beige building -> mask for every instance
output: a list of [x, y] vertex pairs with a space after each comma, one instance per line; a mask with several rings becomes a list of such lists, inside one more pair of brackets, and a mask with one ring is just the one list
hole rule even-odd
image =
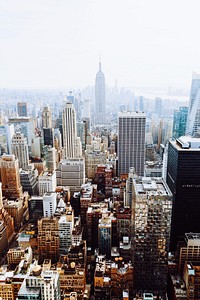
[[184, 268], [185, 262], [190, 261], [192, 262], [197, 261], [195, 262], [200, 261], [200, 233], [186, 233], [185, 236], [185, 241], [178, 244], [178, 270], [180, 274], [182, 274]]
[[22, 187], [20, 181], [19, 168], [19, 164], [18, 159], [15, 159], [15, 155], [9, 155], [5, 154], [1, 157], [0, 162], [0, 176], [2, 184], [2, 192], [4, 197], [9, 198], [19, 198], [22, 194]]
[[53, 263], [54, 262], [57, 262], [59, 257], [59, 249], [60, 245], [59, 240], [58, 219], [54, 217], [50, 217], [52, 218], [43, 218], [40, 220], [38, 220], [38, 246], [39, 258], [42, 262], [45, 259], [51, 259]]

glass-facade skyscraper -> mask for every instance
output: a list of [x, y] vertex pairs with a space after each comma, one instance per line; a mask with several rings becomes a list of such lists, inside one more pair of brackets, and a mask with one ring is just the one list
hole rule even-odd
[[168, 155], [167, 172], [166, 181], [172, 193], [173, 197], [172, 219], [170, 247], [172, 251], [175, 251], [178, 243], [179, 239], [184, 238], [185, 233], [190, 232], [200, 232], [200, 224], [199, 220], [200, 212], [200, 179], [200, 138], [193, 138], [189, 136], [185, 136], [173, 141], [169, 141]]
[[194, 136], [198, 133], [200, 132], [200, 75], [195, 73], [193, 75], [191, 87], [190, 96], [189, 107], [187, 120], [186, 133], [188, 135]]
[[186, 131], [186, 127], [188, 111], [188, 107], [184, 106], [182, 107], [180, 107], [178, 111], [177, 109], [174, 113], [173, 124], [173, 138], [175, 139], [181, 137], [179, 136], [184, 136]]

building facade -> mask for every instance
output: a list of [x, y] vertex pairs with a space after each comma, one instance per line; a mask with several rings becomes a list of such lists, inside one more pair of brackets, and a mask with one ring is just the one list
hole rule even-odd
[[140, 112], [120, 112], [118, 116], [118, 177], [121, 174], [126, 173], [128, 174], [130, 167], [134, 167], [136, 173], [140, 176], [144, 176], [144, 170], [145, 148], [145, 131], [146, 117], [144, 113]]
[[96, 75], [95, 84], [95, 124], [104, 124], [105, 122], [105, 115], [106, 111], [105, 104], [105, 79], [103, 71], [102, 73], [101, 63], [100, 61], [99, 65], [99, 69]]
[[187, 121], [186, 130], [186, 134], [188, 135], [195, 136], [195, 134], [199, 132], [200, 128], [200, 75], [195, 73], [193, 73], [193, 76], [191, 86], [190, 94], [189, 107]]
[[19, 162], [19, 167], [23, 169], [23, 170], [27, 170], [29, 162], [29, 158], [28, 145], [27, 140], [22, 133], [18, 132], [13, 135], [11, 145], [12, 152], [18, 160]]
[[170, 141], [168, 151], [167, 174], [166, 181], [173, 195], [172, 223], [171, 228], [171, 237], [170, 246], [171, 250], [175, 251], [177, 246], [178, 240], [184, 238], [185, 233], [190, 232], [200, 232], [199, 216], [200, 212], [200, 205], [199, 201], [200, 187], [199, 181], [200, 171], [200, 139], [187, 136], [181, 137], [175, 141]]
[[145, 291], [158, 291], [163, 294], [166, 293], [167, 285], [167, 275], [168, 271], [167, 266], [167, 262], [170, 238], [171, 213], [172, 207], [172, 196], [169, 189], [163, 179], [159, 178], [153, 179], [144, 177], [133, 180], [134, 189], [133, 196], [132, 234], [133, 238], [132, 242], [133, 246], [133, 260], [135, 272], [135, 289]]

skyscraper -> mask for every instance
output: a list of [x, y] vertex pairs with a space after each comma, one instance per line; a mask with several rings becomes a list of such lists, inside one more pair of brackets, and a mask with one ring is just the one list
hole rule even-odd
[[63, 136], [64, 152], [65, 158], [70, 158], [81, 157], [81, 145], [80, 138], [77, 138], [76, 118], [76, 113], [72, 103], [66, 103], [62, 113], [62, 118]]
[[17, 104], [17, 108], [18, 116], [21, 117], [27, 117], [27, 103], [25, 102], [18, 102]]
[[173, 127], [173, 138], [175, 138], [175, 139], [185, 135], [186, 127], [187, 118], [188, 112], [188, 107], [182, 106], [184, 107], [180, 107], [179, 110], [178, 110], [174, 112]]
[[12, 152], [19, 161], [19, 167], [23, 169], [24, 170], [26, 170], [28, 166], [29, 161], [28, 146], [27, 140], [22, 133], [18, 132], [13, 135], [11, 145]]
[[105, 79], [104, 74], [101, 69], [101, 62], [99, 62], [99, 70], [96, 75], [95, 86], [95, 124], [104, 124], [105, 122], [105, 111], [106, 113], [105, 104]]
[[142, 176], [144, 175], [144, 170], [145, 148], [145, 133], [146, 115], [142, 112], [120, 112], [118, 116], [118, 176], [123, 173], [127, 173], [128, 174], [130, 167], [134, 167], [137, 175]]
[[190, 93], [190, 97], [188, 114], [187, 121], [186, 130], [186, 134], [193, 136], [200, 130], [200, 75], [195, 73], [193, 73], [191, 88]]
[[50, 109], [48, 107], [44, 107], [42, 113], [42, 127], [45, 128], [43, 127], [48, 128], [52, 128], [52, 117]]
[[199, 220], [200, 210], [200, 180], [199, 182], [200, 174], [200, 138], [192, 138], [188, 136], [184, 136], [174, 141], [169, 142], [168, 154], [167, 173], [166, 181], [173, 195], [172, 221], [171, 230], [171, 237], [170, 246], [171, 250], [175, 251], [179, 238], [184, 237], [185, 233], [189, 232], [193, 232], [195, 233], [200, 232], [200, 224]]
[[4, 154], [1, 158], [0, 163], [0, 171], [2, 186], [2, 190], [3, 196], [7, 197], [8, 198], [17, 198], [21, 196], [22, 194], [22, 187], [20, 181], [19, 168], [19, 164], [18, 159], [15, 159], [15, 155], [8, 155]]
[[167, 283], [167, 272], [168, 270], [167, 261], [170, 237], [170, 233], [172, 201], [172, 196], [169, 189], [163, 179], [159, 178], [152, 178], [142, 177], [144, 178], [133, 179], [133, 219], [133, 257], [135, 273], [135, 288], [138, 290], [146, 290], [157, 291], [166, 293]]
[[155, 100], [155, 112], [158, 116], [159, 118], [161, 116], [162, 110], [162, 99], [158, 97], [156, 97]]

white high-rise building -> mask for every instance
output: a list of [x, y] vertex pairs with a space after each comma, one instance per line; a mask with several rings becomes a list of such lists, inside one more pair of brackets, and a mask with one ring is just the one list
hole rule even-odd
[[83, 101], [84, 103], [82, 111], [82, 118], [86, 118], [90, 119], [91, 115], [89, 114], [91, 113], [90, 110], [90, 99], [84, 99]]
[[78, 142], [77, 140], [77, 136], [76, 119], [76, 112], [72, 103], [66, 103], [62, 113], [62, 118], [63, 134], [64, 152], [65, 158], [70, 158], [81, 157], [82, 150], [81, 147], [80, 138]]
[[45, 171], [40, 174], [38, 178], [39, 190], [39, 195], [42, 196], [47, 192], [54, 192], [56, 189], [56, 172], [51, 172]]
[[18, 132], [13, 135], [11, 144], [12, 154], [14, 154], [17, 159], [18, 157], [19, 163], [19, 167], [23, 169], [23, 170], [27, 170], [29, 162], [28, 145], [27, 140], [22, 133]]
[[44, 194], [43, 199], [43, 213], [44, 217], [53, 217], [56, 209], [57, 203], [57, 198], [56, 193], [50, 192], [52, 193], [48, 192]]
[[99, 62], [99, 70], [96, 75], [95, 86], [95, 124], [104, 124], [105, 122], [105, 114], [106, 110], [105, 105], [105, 78], [101, 68], [101, 62]]
[[200, 133], [200, 75], [195, 73], [193, 75], [191, 87], [190, 96], [189, 107], [187, 120], [186, 129], [186, 135], [190, 135], [194, 137], [196, 133]]
[[5, 154], [3, 153], [10, 154], [11, 154], [11, 141], [14, 134], [14, 125], [12, 124], [6, 124], [4, 125], [0, 125], [0, 154]]
[[124, 173], [128, 174], [130, 167], [134, 167], [137, 175], [142, 176], [144, 175], [145, 146], [145, 135], [146, 117], [145, 113], [141, 112], [120, 112], [118, 116], [118, 176]]
[[50, 109], [48, 107], [44, 107], [42, 113], [42, 127], [45, 128], [52, 128], [52, 117]]
[[67, 252], [72, 243], [72, 231], [74, 227], [74, 212], [70, 204], [69, 204], [66, 209], [66, 214], [62, 215], [61, 216], [58, 222], [59, 233], [60, 243], [60, 247], [59, 251], [64, 254]]

